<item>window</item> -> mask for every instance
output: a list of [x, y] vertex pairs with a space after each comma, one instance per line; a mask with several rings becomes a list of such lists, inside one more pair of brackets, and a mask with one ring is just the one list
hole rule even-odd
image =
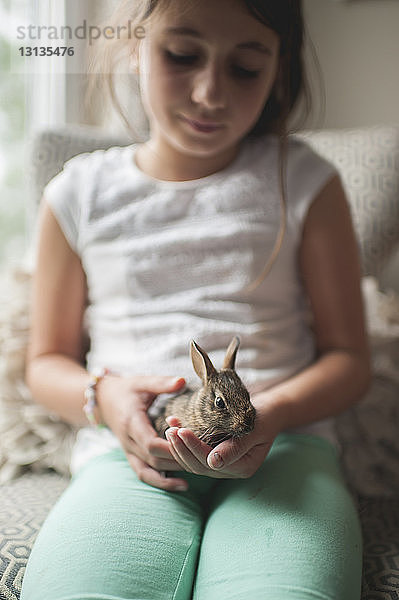
[[0, 0], [0, 55], [0, 209], [0, 264], [9, 259], [21, 256], [25, 245], [25, 205], [24, 201], [26, 192], [25, 186], [24, 143], [26, 127], [26, 82], [23, 74], [11, 72], [10, 65], [10, 55], [15, 46], [11, 29], [7, 27], [10, 8], [8, 0]]
[[[23, 256], [28, 244], [27, 217], [30, 213], [29, 182], [29, 141], [38, 129], [64, 125], [68, 123], [86, 123], [87, 117], [84, 112], [83, 58], [85, 53], [81, 50], [85, 40], [75, 51], [74, 56], [62, 55], [63, 50], [53, 56], [29, 57], [27, 48], [76, 47], [79, 41], [60, 37], [70, 27], [76, 27], [86, 21], [91, 1], [71, 0], [0, 0], [0, 267]], [[51, 28], [58, 33], [59, 39], [50, 38], [46, 34]]]

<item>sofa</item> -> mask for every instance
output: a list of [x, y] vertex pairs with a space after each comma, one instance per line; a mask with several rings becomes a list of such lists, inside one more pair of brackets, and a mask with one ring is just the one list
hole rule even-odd
[[[358, 237], [364, 277], [363, 286], [373, 363], [373, 384], [363, 400], [335, 420], [335, 427], [340, 446], [342, 468], [357, 503], [364, 536], [363, 600], [399, 600], [399, 303], [398, 296], [399, 274], [386, 268], [399, 246], [399, 125], [355, 129], [308, 131], [299, 134], [322, 155], [332, 161], [338, 169], [347, 192]], [[24, 383], [25, 352], [29, 325], [29, 293], [32, 265], [26, 261], [1, 273], [0, 294], [0, 600], [18, 600], [25, 567], [31, 548], [42, 522], [69, 482], [68, 461], [76, 431], [33, 401]], [[132, 142], [93, 127], [71, 126], [37, 133], [30, 145], [30, 202], [35, 211], [45, 184], [60, 170], [67, 159], [79, 153]]]

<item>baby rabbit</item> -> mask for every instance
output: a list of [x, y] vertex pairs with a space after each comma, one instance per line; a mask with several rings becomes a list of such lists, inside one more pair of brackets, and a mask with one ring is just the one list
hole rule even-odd
[[202, 386], [199, 390], [186, 389], [180, 394], [169, 399], [159, 416], [154, 420], [154, 427], [163, 438], [166, 430], [169, 426], [165, 419], [170, 416], [174, 416], [178, 418], [182, 427], [190, 428], [203, 442], [214, 447], [222, 441], [232, 437], [238, 438], [250, 432], [254, 427], [256, 411], [250, 401], [249, 393], [234, 369], [236, 356], [240, 341], [238, 337], [234, 337], [227, 349], [222, 369], [217, 371], [206, 353], [195, 341], [191, 341], [190, 353], [193, 366], [196, 373], [202, 381]]

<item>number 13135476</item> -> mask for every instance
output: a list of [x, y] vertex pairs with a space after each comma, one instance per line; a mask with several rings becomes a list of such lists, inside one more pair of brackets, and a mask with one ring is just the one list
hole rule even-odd
[[23, 46], [18, 49], [19, 54], [26, 57], [33, 56], [37, 57], [42, 56], [73, 56], [75, 52], [74, 47], [60, 46], [53, 47], [51, 46]]

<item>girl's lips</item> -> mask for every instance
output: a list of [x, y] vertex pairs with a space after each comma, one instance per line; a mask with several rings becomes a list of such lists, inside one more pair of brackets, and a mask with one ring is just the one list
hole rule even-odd
[[185, 117], [182, 117], [184, 121], [190, 125], [194, 130], [205, 133], [212, 133], [219, 130], [224, 126], [219, 123], [207, 122], [202, 122]]

